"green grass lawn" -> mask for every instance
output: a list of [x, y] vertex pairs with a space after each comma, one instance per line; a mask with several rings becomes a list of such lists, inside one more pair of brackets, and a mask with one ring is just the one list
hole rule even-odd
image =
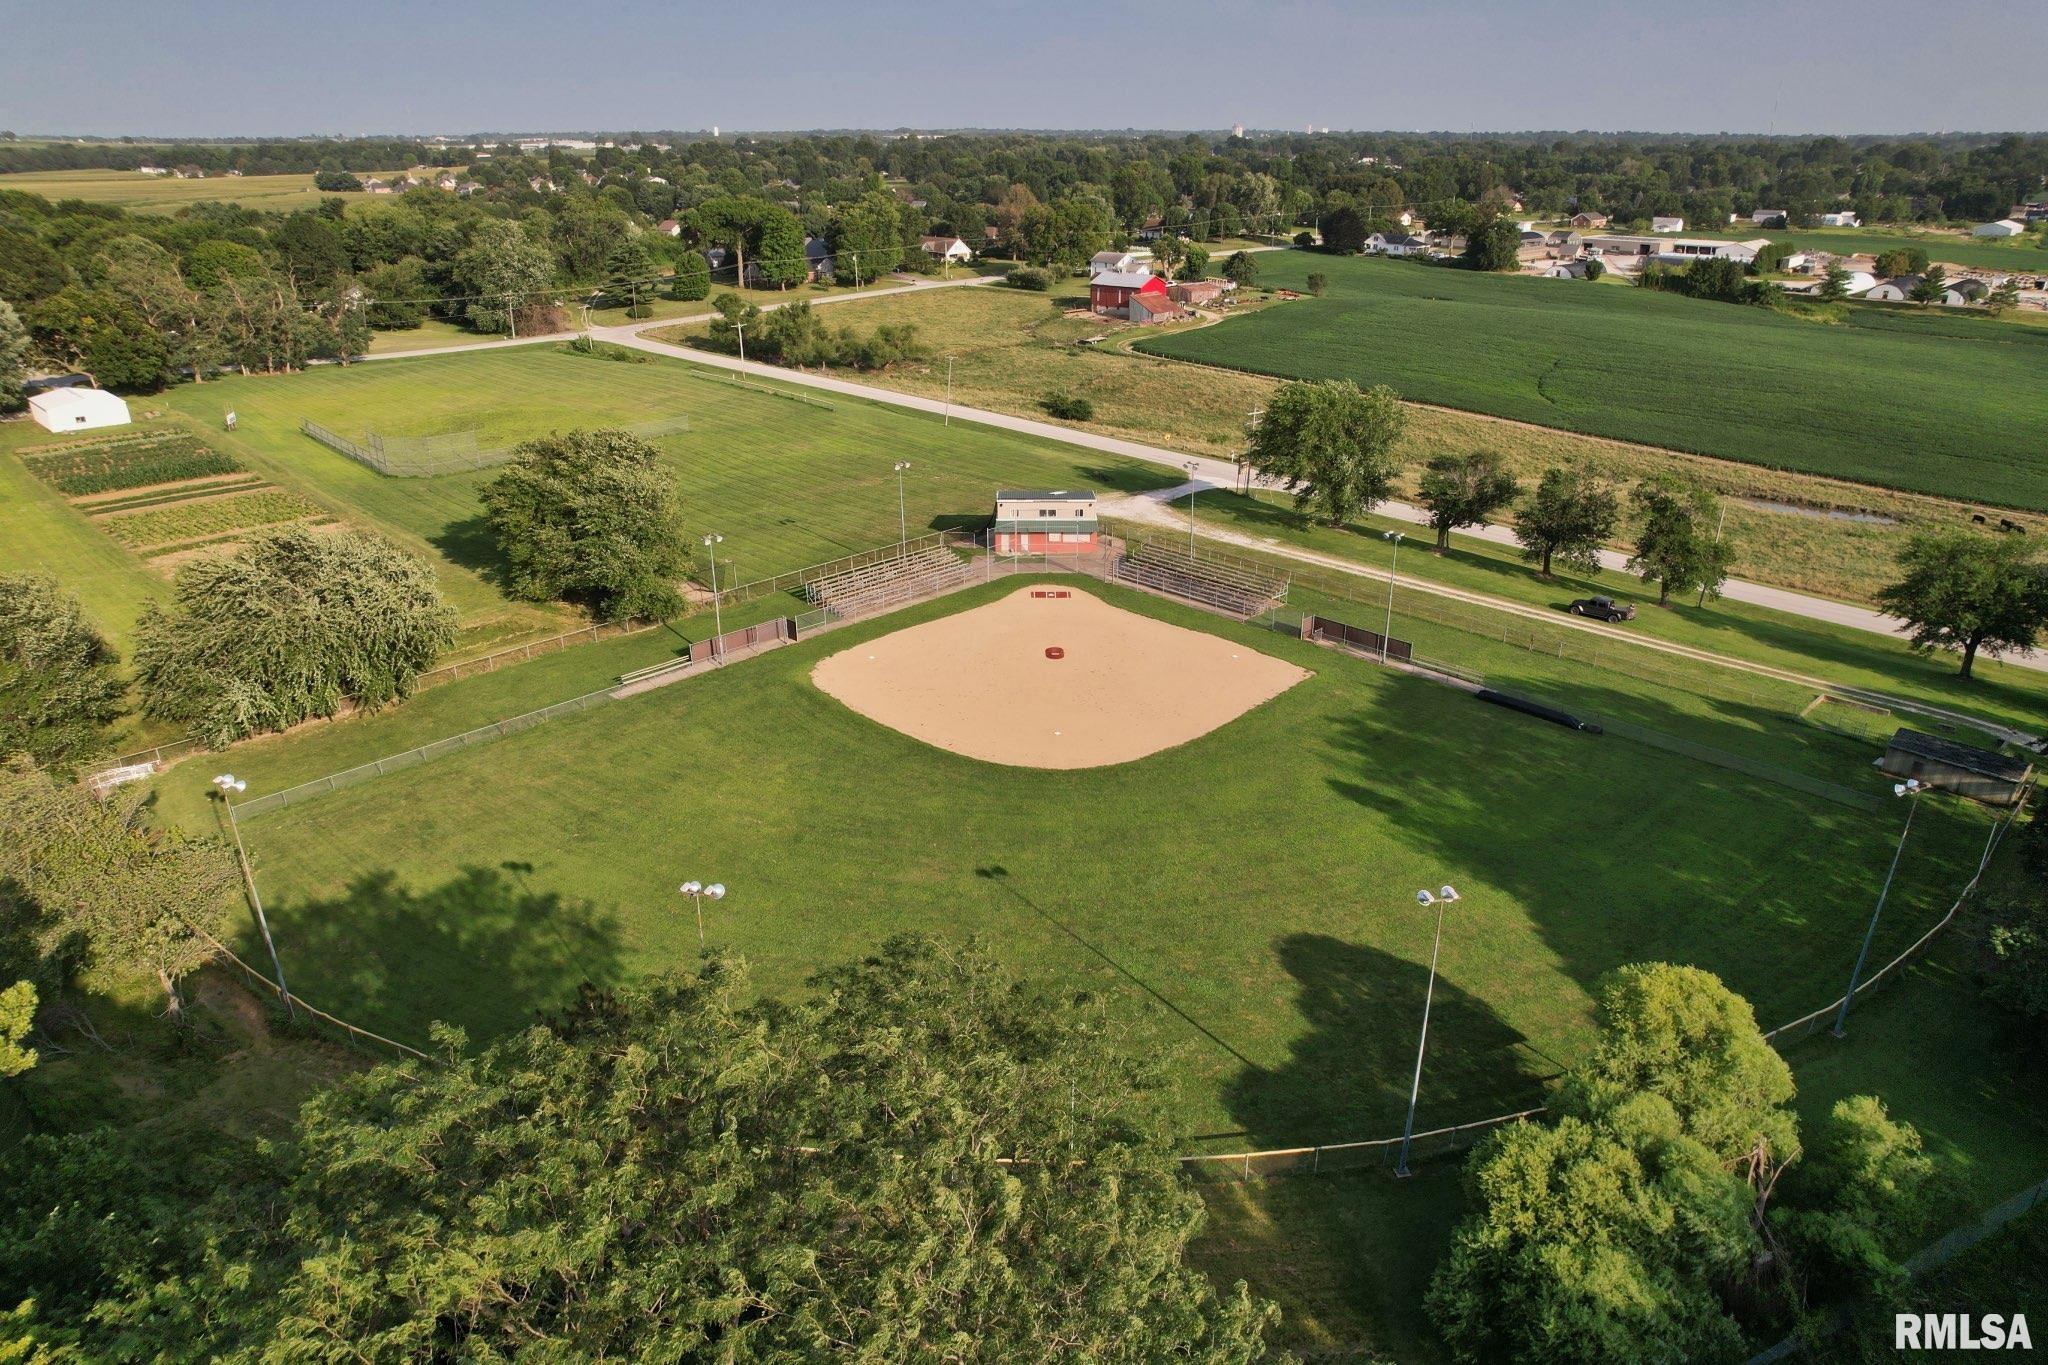
[[1576, 282], [1494, 276], [1398, 261], [1285, 252], [1261, 260], [1261, 283], [1299, 285], [1311, 271], [1327, 276], [1329, 293], [1206, 328], [1139, 343], [1156, 354], [1276, 375], [1389, 384], [1408, 398], [1604, 436], [1967, 500], [2048, 510], [2048, 455], [2033, 436], [2048, 419], [2048, 333], [1951, 315], [1907, 318], [1885, 311], [1848, 310], [1838, 325], [1651, 291], [1575, 287]]
[[[1064, 773], [990, 767], [927, 747], [855, 715], [808, 684], [815, 660], [871, 636], [1014, 589], [1014, 581], [854, 628], [259, 817], [244, 826], [294, 985], [316, 1003], [378, 1030], [416, 1040], [437, 1017], [495, 1034], [566, 998], [580, 980], [617, 981], [690, 960], [695, 931], [672, 886], [689, 875], [726, 880], [734, 895], [711, 913], [713, 938], [748, 955], [764, 988], [781, 989], [901, 928], [984, 935], [1018, 969], [1114, 998], [1138, 1048], [1172, 1050], [1183, 1085], [1180, 1116], [1190, 1143], [1226, 1149], [1393, 1131], [1398, 1125], [1430, 940], [1413, 887], [1455, 881], [1466, 897], [1445, 952], [1425, 1121], [1458, 1122], [1531, 1100], [1585, 1042], [1591, 981], [1618, 962], [1667, 956], [1719, 970], [1771, 1020], [1822, 1002], [1845, 967], [1895, 831], [1894, 812], [1844, 808], [1648, 746], [1572, 734], [1324, 650], [1108, 588], [1111, 600], [1300, 661], [1317, 676], [1204, 739], [1129, 765]], [[1878, 951], [1894, 950], [1947, 903], [1982, 827], [1976, 812], [1933, 807], [1904, 868]], [[336, 767], [404, 747], [382, 724], [412, 725], [406, 709], [319, 733]], [[291, 737], [236, 754], [253, 795], [292, 782]], [[1821, 734], [1837, 751], [1838, 779], [1871, 786], [1866, 747]], [[1664, 728], [1699, 735], [1722, 721], [1670, 704]], [[1654, 716], [1655, 692], [1617, 678], [1609, 689]]]
[[2048, 246], [2032, 233], [2011, 239], [1978, 239], [1963, 233], [1880, 228], [1767, 230], [1759, 234], [1806, 251], [1825, 251], [1838, 254], [1876, 254], [1896, 248], [1918, 248], [1927, 252], [1931, 261], [1974, 268], [2048, 273]]

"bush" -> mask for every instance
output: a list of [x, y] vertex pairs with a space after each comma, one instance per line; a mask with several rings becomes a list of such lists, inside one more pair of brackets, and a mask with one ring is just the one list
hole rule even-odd
[[1005, 283], [1012, 287], [1033, 292], [1049, 292], [1053, 280], [1049, 271], [1034, 267], [1027, 267], [1010, 272], [1005, 278]]
[[1603, 262], [1597, 258], [1588, 258], [1585, 262], [1585, 278], [1590, 281], [1596, 281], [1602, 278], [1606, 272], [1606, 268]]
[[169, 609], [152, 603], [136, 629], [135, 669], [147, 715], [187, 726], [195, 736], [217, 747], [261, 730], [278, 730], [315, 716], [333, 716], [346, 704], [372, 708], [410, 694], [417, 678], [455, 639], [456, 613], [441, 597], [432, 568], [377, 536], [362, 532], [326, 534], [304, 527], [283, 529], [257, 540], [237, 554], [198, 558], [178, 570]]
[[1327, 287], [1327, 278], [1325, 274], [1317, 272], [1308, 275], [1306, 282], [1306, 291], [1313, 296], [1320, 297], [1325, 294]]
[[1316, 246], [1316, 240], [1313, 232], [1305, 230], [1296, 234], [1293, 239], [1293, 244], [1297, 247], [1307, 248]]
[[1048, 414], [1059, 419], [1073, 421], [1086, 421], [1092, 419], [1094, 412], [1092, 402], [1085, 397], [1062, 391], [1053, 391], [1043, 399], [1041, 405]]

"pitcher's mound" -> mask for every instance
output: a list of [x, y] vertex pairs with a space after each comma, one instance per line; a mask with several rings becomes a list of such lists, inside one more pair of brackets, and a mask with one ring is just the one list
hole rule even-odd
[[1127, 762], [1202, 736], [1310, 676], [1306, 670], [1226, 640], [1114, 607], [1083, 591], [1056, 598], [1028, 587], [987, 605], [898, 631], [830, 656], [812, 670], [815, 685], [861, 714], [932, 745], [990, 762], [1015, 766], [1072, 769]]

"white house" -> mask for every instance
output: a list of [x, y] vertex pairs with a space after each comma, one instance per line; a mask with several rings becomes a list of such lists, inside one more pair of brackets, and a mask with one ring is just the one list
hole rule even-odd
[[1973, 229], [1973, 236], [1988, 238], [2007, 238], [2019, 235], [2026, 230], [2026, 225], [2015, 219], [2007, 218], [1979, 225]]
[[1682, 233], [1685, 229], [1685, 221], [1682, 217], [1672, 216], [1653, 216], [1651, 221], [1652, 231], [1658, 233]]
[[937, 258], [947, 261], [965, 262], [972, 259], [972, 250], [960, 237], [928, 236], [921, 237], [921, 245], [924, 251]]
[[1089, 273], [1091, 278], [1107, 271], [1123, 273], [1135, 272], [1141, 263], [1136, 253], [1128, 251], [1105, 250], [1094, 254], [1089, 262]]
[[99, 389], [73, 387], [47, 390], [29, 397], [29, 407], [33, 420], [46, 429], [56, 432], [128, 425], [131, 420], [128, 404], [120, 397]]
[[1367, 238], [1364, 245], [1367, 253], [1394, 256], [1423, 255], [1428, 249], [1428, 244], [1424, 239], [1408, 234], [1394, 234], [1374, 233]]
[[1855, 228], [1862, 226], [1860, 218], [1854, 212], [1844, 211], [1822, 213], [1819, 221], [1822, 226]]

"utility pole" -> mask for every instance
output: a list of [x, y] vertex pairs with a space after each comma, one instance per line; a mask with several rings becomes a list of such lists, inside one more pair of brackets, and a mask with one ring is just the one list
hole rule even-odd
[[[1717, 519], [1716, 541], [1717, 545], [1721, 542], [1725, 522], [1726, 504], [1723, 502], [1719, 504]], [[1703, 608], [1707, 585], [1703, 582], [1700, 588], [1697, 606]]]
[[943, 426], [950, 427], [950, 410], [952, 405], [953, 387], [952, 373], [953, 369], [953, 355], [949, 351], [946, 356], [946, 401]]
[[227, 818], [249, 901], [267, 950], [271, 958], [281, 1000], [286, 1008], [288, 1019], [295, 1019], [295, 1011], [282, 967], [239, 830], [231, 798], [246, 789], [247, 782], [225, 772], [212, 779]]

